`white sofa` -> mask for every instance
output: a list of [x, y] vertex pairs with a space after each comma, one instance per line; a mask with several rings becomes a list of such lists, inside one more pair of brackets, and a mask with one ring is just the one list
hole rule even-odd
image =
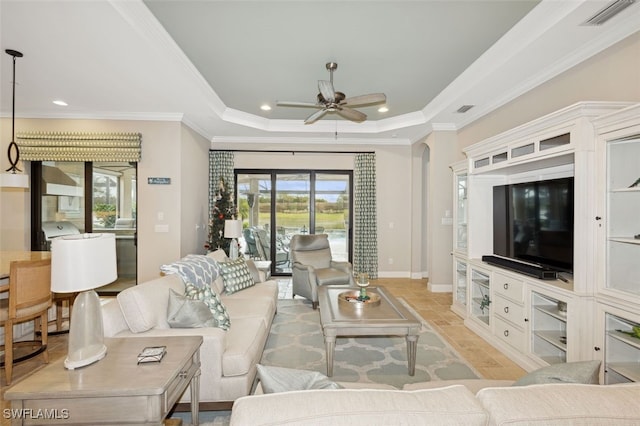
[[360, 384], [355, 388], [335, 390], [305, 390], [245, 396], [234, 402], [231, 418], [231, 426], [301, 425], [353, 426], [396, 425], [511, 425], [562, 425], [601, 426], [605, 425], [628, 426], [640, 424], [640, 383], [604, 386], [592, 384], [558, 383], [511, 387], [509, 381], [466, 380], [456, 381], [428, 382], [408, 385], [402, 390], [377, 385], [375, 389], [361, 389], [366, 385]]
[[[277, 307], [278, 289], [277, 282], [272, 280], [257, 283], [253, 286], [232, 294], [226, 294], [220, 290], [221, 299], [229, 314], [231, 326], [227, 331], [215, 327], [195, 328], [171, 328], [167, 321], [167, 312], [170, 288], [180, 294], [184, 294], [185, 284], [178, 274], [169, 274], [137, 285], [120, 292], [116, 298], [103, 304], [103, 316], [105, 337], [125, 337], [129, 338], [157, 336], [160, 345], [164, 336], [199, 335], [204, 338], [200, 351], [201, 366], [200, 391], [201, 406], [206, 407], [206, 403], [217, 403], [233, 401], [240, 397], [250, 393], [256, 376], [256, 366], [260, 361]], [[224, 252], [218, 251], [209, 255], [215, 259], [225, 260]], [[190, 394], [187, 390], [179, 402], [190, 402]], [[221, 276], [212, 288], [223, 288]]]

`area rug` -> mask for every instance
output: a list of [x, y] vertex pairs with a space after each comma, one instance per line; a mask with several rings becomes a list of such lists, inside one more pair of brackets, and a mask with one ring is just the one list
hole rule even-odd
[[[406, 345], [405, 337], [375, 337], [337, 338], [334, 359], [334, 374], [331, 379], [336, 381], [370, 383], [384, 383], [400, 388], [405, 384], [426, 381], [482, 378], [480, 374], [450, 345], [412, 308], [403, 299], [398, 300], [421, 321], [422, 325], [417, 347], [415, 376], [408, 376]], [[274, 319], [262, 358], [261, 363], [267, 365], [316, 371], [326, 375], [326, 354], [320, 322], [319, 310], [313, 310], [309, 302], [301, 299], [279, 299], [278, 304], [278, 312]], [[225, 426], [229, 424], [230, 412], [200, 412], [201, 426]], [[181, 417], [186, 426], [190, 423], [190, 415], [186, 413], [176, 413], [176, 417]]]
[[[417, 346], [416, 371], [414, 376], [408, 376], [406, 341], [404, 337], [383, 336], [367, 337], [337, 337], [334, 359], [334, 373], [332, 377], [335, 381], [388, 384], [400, 388], [405, 384], [425, 381], [481, 378], [480, 374], [469, 364], [421, 317], [403, 299], [399, 300], [421, 321], [422, 327]], [[265, 365], [311, 370], [326, 374], [326, 358], [325, 347], [320, 323], [319, 310], [313, 310], [310, 303], [305, 300], [290, 300], [279, 300], [277, 314], [273, 322], [261, 363]]]

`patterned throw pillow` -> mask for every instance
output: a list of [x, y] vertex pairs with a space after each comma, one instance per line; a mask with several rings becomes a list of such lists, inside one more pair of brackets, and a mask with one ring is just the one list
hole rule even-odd
[[203, 288], [212, 284], [219, 274], [218, 269], [218, 263], [213, 259], [204, 255], [196, 255], [192, 254], [186, 256], [180, 260], [173, 263], [161, 266], [160, 270], [166, 274], [179, 274], [185, 284], [191, 283], [199, 288]]
[[185, 285], [185, 296], [191, 299], [200, 300], [204, 302], [209, 308], [214, 316], [215, 326], [224, 330], [228, 330], [231, 324], [229, 315], [226, 308], [217, 294], [213, 291], [209, 285], [203, 288], [199, 288], [190, 283]]
[[234, 261], [220, 262], [219, 266], [223, 279], [226, 294], [232, 294], [246, 288], [253, 286], [255, 282], [244, 258], [240, 258]]

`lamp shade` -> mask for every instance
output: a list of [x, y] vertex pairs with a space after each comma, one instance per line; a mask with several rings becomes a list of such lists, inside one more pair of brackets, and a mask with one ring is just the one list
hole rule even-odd
[[242, 233], [242, 220], [225, 220], [224, 235], [225, 238], [237, 238], [241, 237]]
[[100, 233], [86, 233], [53, 238], [51, 246], [52, 273], [51, 280], [51, 291], [59, 293], [79, 292], [96, 288], [111, 283], [117, 279], [116, 247], [114, 234]]
[[7, 188], [29, 188], [29, 176], [25, 174], [21, 173], [2, 173], [0, 176], [0, 186]]

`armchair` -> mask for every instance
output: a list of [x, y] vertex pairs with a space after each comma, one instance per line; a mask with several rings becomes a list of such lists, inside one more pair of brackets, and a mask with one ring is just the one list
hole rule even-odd
[[290, 251], [292, 262], [292, 291], [294, 296], [299, 295], [311, 300], [314, 310], [318, 305], [317, 286], [322, 285], [346, 285], [355, 286], [351, 264], [347, 262], [333, 261], [327, 234], [297, 235], [292, 236], [290, 247]]

